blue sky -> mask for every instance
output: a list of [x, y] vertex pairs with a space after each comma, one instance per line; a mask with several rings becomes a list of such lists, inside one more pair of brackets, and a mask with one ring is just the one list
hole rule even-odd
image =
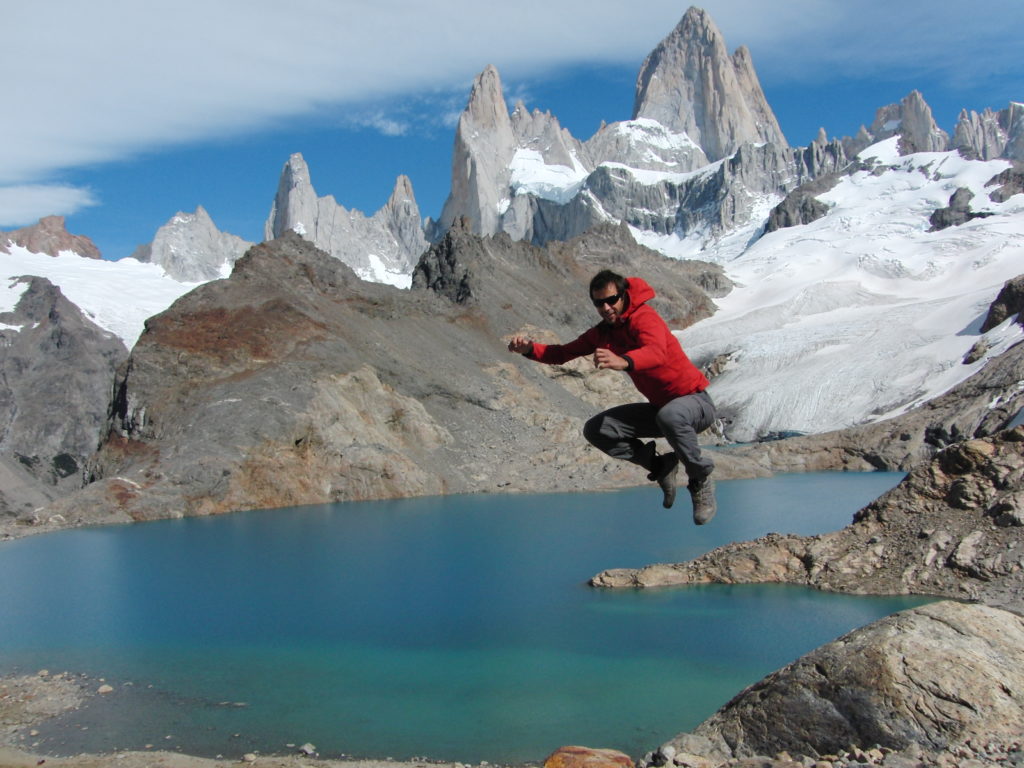
[[[423, 215], [438, 215], [448, 191], [454, 126], [474, 76], [489, 63], [500, 70], [507, 99], [552, 112], [577, 138], [589, 139], [601, 122], [630, 119], [636, 74], [645, 56], [678, 22], [687, 6], [658, 0], [628, 3], [621, 0], [526, 0], [501, 6], [472, 0], [440, 0], [436, 2], [340, 0], [151, 0], [145, 3], [3, 0], [6, 35], [0, 58], [5, 78], [5, 119], [0, 122], [0, 229], [13, 229], [49, 214], [66, 214], [70, 231], [92, 237], [108, 259], [126, 256], [177, 212], [205, 206], [220, 229], [259, 241], [282, 166], [293, 151], [304, 154], [318, 195], [332, 194], [342, 205], [371, 213], [385, 202], [399, 173], [410, 176]], [[1024, 5], [1017, 0], [990, 0], [971, 7], [944, 0], [877, 1], [787, 0], [761, 5], [743, 0], [710, 0], [702, 4], [722, 31], [729, 49], [748, 46], [765, 92], [791, 145], [806, 145], [823, 125], [831, 136], [851, 135], [873, 119], [875, 109], [920, 89], [942, 128], [950, 132], [960, 109], [1004, 109], [1011, 100], [1024, 101], [1024, 69], [1018, 65]]]

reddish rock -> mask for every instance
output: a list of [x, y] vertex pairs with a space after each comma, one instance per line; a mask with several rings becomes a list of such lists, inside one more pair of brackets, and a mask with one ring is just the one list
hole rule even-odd
[[88, 236], [70, 234], [65, 227], [65, 218], [61, 216], [49, 216], [43, 218], [36, 224], [6, 233], [0, 233], [0, 251], [9, 253], [6, 244], [13, 243], [32, 252], [55, 256], [62, 251], [72, 251], [86, 258], [101, 259], [101, 252]]
[[634, 764], [630, 757], [623, 753], [612, 749], [597, 749], [579, 746], [563, 746], [553, 753], [544, 761], [544, 768], [633, 768]]

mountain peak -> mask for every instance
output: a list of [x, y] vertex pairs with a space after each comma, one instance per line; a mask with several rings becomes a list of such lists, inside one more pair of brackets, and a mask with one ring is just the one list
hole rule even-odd
[[65, 217], [56, 215], [43, 217], [35, 224], [5, 233], [0, 232], [0, 252], [9, 253], [5, 245], [12, 243], [35, 253], [57, 256], [61, 252], [70, 251], [87, 258], [102, 259], [101, 252], [89, 237], [82, 235], [73, 235], [66, 230]]
[[442, 212], [440, 222], [442, 230], [447, 229], [461, 216], [467, 217], [474, 232], [488, 234], [499, 229], [499, 203], [507, 189], [510, 176], [508, 168], [516, 149], [516, 140], [513, 125], [503, 95], [501, 80], [497, 70], [493, 65], [487, 65], [474, 81], [468, 103], [459, 120], [453, 151], [451, 192]]
[[788, 145], [762, 91], [748, 50], [741, 46], [730, 58], [724, 39], [708, 13], [698, 7], [690, 7], [677, 26], [646, 58], [637, 79], [633, 118], [652, 118], [676, 133], [685, 133], [700, 146], [712, 161], [728, 156], [745, 142], [766, 142], [784, 147]]
[[913, 89], [900, 103], [888, 105], [877, 110], [875, 119], [870, 130], [874, 141], [880, 141], [895, 135], [900, 135], [900, 154], [905, 155], [917, 152], [946, 151], [949, 145], [949, 135], [937, 126], [930, 108], [919, 91]]

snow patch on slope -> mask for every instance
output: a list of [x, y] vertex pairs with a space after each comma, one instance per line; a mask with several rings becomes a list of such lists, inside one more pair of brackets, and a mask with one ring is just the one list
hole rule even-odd
[[546, 164], [541, 153], [535, 150], [520, 148], [515, 153], [509, 166], [511, 174], [510, 187], [514, 195], [531, 194], [539, 198], [562, 204], [569, 202], [582, 187], [588, 174], [586, 168], [573, 156], [573, 166], [555, 165]]
[[178, 298], [200, 283], [183, 283], [166, 276], [162, 267], [131, 258], [109, 261], [85, 258], [72, 252], [62, 252], [56, 257], [32, 252], [11, 243], [10, 254], [0, 254], [0, 311], [10, 311], [17, 303], [26, 288], [25, 284], [15, 283], [16, 278], [28, 275], [44, 277], [59, 288], [67, 299], [76, 305], [101, 328], [120, 337], [129, 350], [142, 332], [146, 318], [164, 310]]

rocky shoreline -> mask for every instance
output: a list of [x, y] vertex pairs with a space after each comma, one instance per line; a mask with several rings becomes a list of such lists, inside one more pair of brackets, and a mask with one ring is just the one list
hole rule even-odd
[[[267, 754], [246, 751], [230, 757], [206, 758], [169, 750], [149, 749], [144, 751], [120, 750], [111, 753], [56, 756], [39, 751], [38, 728], [48, 720], [84, 706], [94, 697], [112, 694], [113, 689], [99, 681], [65, 672], [52, 674], [45, 669], [35, 674], [0, 677], [0, 768], [31, 768], [44, 765], [48, 768], [107, 768], [114, 765], [124, 768], [221, 768], [228, 766], [251, 765], [260, 768], [297, 768], [314, 765], [318, 768], [474, 768], [468, 764], [420, 759], [406, 761], [320, 758], [313, 744], [297, 745], [291, 753]], [[499, 768], [493, 764], [483, 763], [477, 768]]]

